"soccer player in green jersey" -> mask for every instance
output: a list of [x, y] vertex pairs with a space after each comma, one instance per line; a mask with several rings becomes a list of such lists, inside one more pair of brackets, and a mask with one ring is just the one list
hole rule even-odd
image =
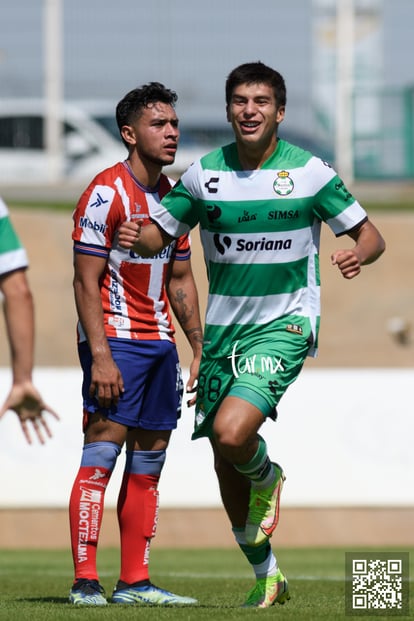
[[316, 355], [320, 308], [320, 290], [318, 257], [321, 223], [326, 222], [337, 237], [348, 235], [355, 243], [352, 249], [337, 249], [330, 258], [347, 280], [359, 275], [362, 266], [374, 262], [386, 248], [382, 236], [330, 165], [309, 153], [278, 138], [277, 130], [285, 115], [286, 91], [283, 77], [276, 71], [260, 62], [242, 64], [232, 71], [226, 81], [226, 116], [234, 129], [235, 142], [209, 153], [191, 166], [153, 214], [151, 224], [124, 222], [119, 231], [120, 244], [142, 255], [151, 256], [180, 235], [199, 224], [209, 281], [209, 291], [202, 360], [199, 374], [194, 437], [209, 436], [215, 458], [215, 466], [223, 502], [239, 546], [254, 569], [257, 581], [246, 597], [246, 607], [266, 607], [289, 600], [288, 583], [278, 566], [269, 541], [278, 521], [280, 494], [285, 477], [282, 468], [269, 459], [265, 441], [258, 433], [266, 418], [275, 419], [277, 406], [286, 389], [298, 376], [307, 355]]
[[46, 404], [32, 380], [34, 353], [34, 309], [33, 298], [26, 275], [28, 260], [26, 252], [12, 224], [6, 205], [0, 197], [0, 289], [3, 299], [3, 308], [11, 359], [12, 385], [8, 395], [0, 408], [0, 418], [9, 410], [13, 410], [17, 414], [24, 435], [28, 443], [32, 443], [30, 427], [42, 445], [45, 441], [45, 435], [51, 437], [51, 431], [44, 416], [44, 412], [48, 412], [58, 420], [58, 415]]

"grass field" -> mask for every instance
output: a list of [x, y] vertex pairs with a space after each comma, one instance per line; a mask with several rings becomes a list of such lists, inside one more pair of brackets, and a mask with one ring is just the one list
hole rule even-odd
[[[337, 620], [351, 618], [345, 614], [345, 550], [333, 549], [308, 549], [282, 550], [278, 555], [279, 564], [289, 580], [291, 599], [287, 604], [264, 610], [240, 609], [246, 591], [252, 586], [252, 575], [238, 550], [203, 549], [181, 550], [153, 549], [151, 557], [151, 575], [154, 583], [167, 589], [197, 598], [200, 606], [179, 608], [135, 607], [112, 605], [102, 608], [77, 608], [66, 601], [73, 573], [69, 551], [0, 550], [0, 619], [6, 621], [54, 621], [108, 619], [127, 620], [138, 619], [153, 620], [196, 621], [205, 619], [235, 621], [261, 617], [300, 621]], [[119, 561], [117, 550], [103, 549], [99, 552], [100, 579], [108, 595], [116, 581]], [[396, 615], [368, 616], [364, 614], [363, 619], [404, 618]], [[414, 550], [402, 550], [410, 553], [410, 575], [413, 576]], [[414, 592], [410, 581], [410, 609], [414, 612]]]

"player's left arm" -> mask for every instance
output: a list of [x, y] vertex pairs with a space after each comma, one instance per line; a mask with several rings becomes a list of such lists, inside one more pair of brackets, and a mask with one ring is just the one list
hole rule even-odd
[[361, 226], [347, 233], [355, 242], [355, 246], [351, 249], [346, 249], [338, 250], [331, 255], [332, 265], [337, 265], [345, 279], [351, 279], [358, 275], [361, 270], [361, 266], [372, 263], [378, 259], [385, 250], [385, 242], [379, 231], [368, 218]]
[[[166, 284], [167, 295], [174, 313], [192, 349], [193, 355], [193, 359], [190, 368], [190, 374], [186, 389], [187, 392], [195, 392], [197, 383], [198, 374], [202, 351], [203, 335], [199, 306], [198, 294], [192, 270], [190, 259], [184, 260], [180, 260], [174, 259], [171, 264]], [[195, 395], [188, 402], [189, 406], [195, 404]]]

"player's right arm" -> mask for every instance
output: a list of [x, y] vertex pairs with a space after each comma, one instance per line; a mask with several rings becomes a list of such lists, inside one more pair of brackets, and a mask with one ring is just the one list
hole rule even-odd
[[165, 247], [169, 245], [175, 238], [169, 235], [154, 223], [150, 223], [144, 226], [138, 221], [124, 221], [121, 225], [118, 232], [119, 236], [119, 245], [126, 249], [131, 249], [137, 254], [143, 257], [151, 257], [157, 254]]
[[[157, 254], [174, 240], [187, 233], [199, 223], [199, 212], [196, 208], [196, 197], [199, 181], [197, 177], [199, 166], [192, 165], [169, 193], [164, 196], [160, 204], [153, 206], [151, 213], [152, 223], [144, 225], [140, 221], [124, 222], [119, 229], [119, 244], [126, 249], [131, 249], [137, 254], [144, 257], [151, 257]], [[187, 180], [187, 187], [183, 182], [184, 176]]]
[[33, 383], [32, 375], [34, 356], [34, 309], [33, 298], [26, 275], [25, 267], [0, 275], [0, 290], [4, 297], [4, 315], [10, 347], [12, 374], [12, 385], [9, 393], [4, 402], [0, 407], [0, 419], [9, 410], [13, 410], [17, 414], [23, 432], [28, 443], [32, 443], [30, 431], [31, 426], [41, 443], [45, 442], [44, 431], [48, 437], [53, 436], [43, 414], [46, 411], [59, 420], [57, 413], [45, 403], [41, 395]]
[[88, 341], [92, 356], [91, 383], [89, 391], [91, 396], [96, 396], [100, 407], [110, 407], [112, 403], [117, 401], [124, 390], [123, 378], [118, 367], [114, 362], [105, 332], [104, 325], [104, 317], [100, 289], [100, 280], [106, 264], [106, 258], [75, 252], [74, 261], [74, 278], [73, 282], [75, 301], [79, 319]]

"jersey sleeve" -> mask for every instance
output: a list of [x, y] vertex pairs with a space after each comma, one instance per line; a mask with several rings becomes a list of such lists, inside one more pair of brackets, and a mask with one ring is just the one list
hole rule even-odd
[[190, 236], [187, 232], [187, 234], [181, 236], [177, 241], [175, 246], [174, 255], [174, 259], [181, 261], [189, 260], [191, 256], [191, 247]]
[[75, 251], [92, 255], [107, 257], [112, 246], [115, 234], [121, 223], [126, 217], [119, 195], [114, 187], [98, 176], [90, 185], [81, 197], [73, 214], [74, 227], [72, 235]]
[[166, 196], [164, 196], [158, 207], [154, 209], [151, 215], [153, 220], [165, 231], [171, 236], [176, 238], [188, 232], [198, 224], [198, 213], [197, 204], [199, 195], [196, 190], [197, 177], [197, 173], [200, 163], [196, 162], [185, 172], [181, 178]]
[[[348, 190], [343, 181], [333, 170], [333, 174], [315, 196], [315, 213], [322, 221], [326, 222], [336, 236], [340, 236], [361, 225], [368, 217], [366, 212], [360, 204]], [[327, 166], [320, 159], [320, 166]]]
[[27, 268], [29, 264], [27, 254], [25, 249], [22, 245], [20, 239], [11, 222], [7, 208], [4, 202], [0, 198], [0, 276], [15, 270]]

